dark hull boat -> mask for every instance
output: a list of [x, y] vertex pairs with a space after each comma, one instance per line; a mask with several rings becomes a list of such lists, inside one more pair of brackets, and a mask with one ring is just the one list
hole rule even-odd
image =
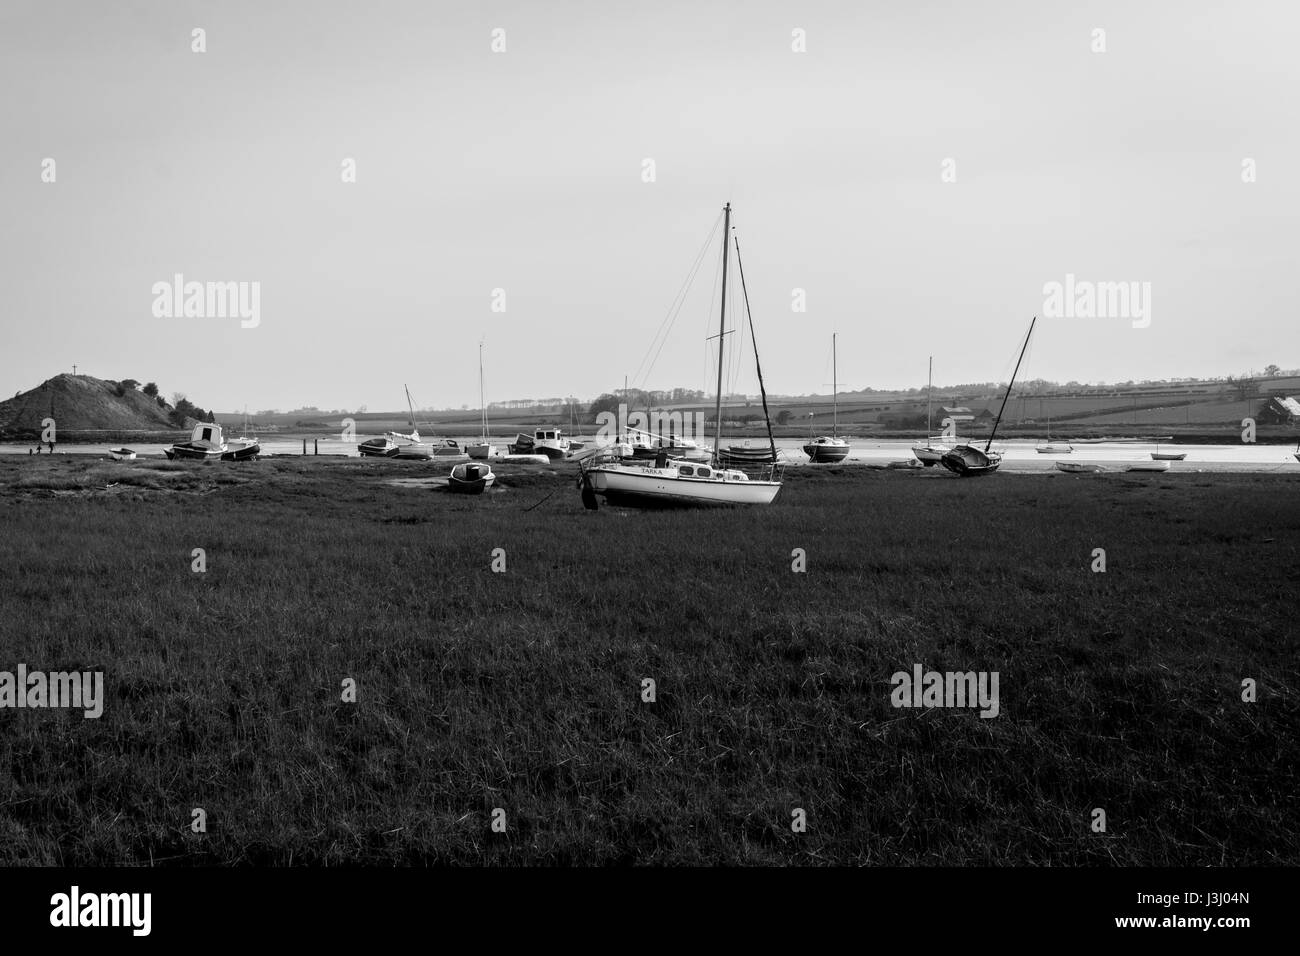
[[959, 445], [941, 457], [940, 462], [946, 469], [962, 477], [970, 477], [991, 474], [999, 468], [1002, 458], [1000, 453], [980, 449], [971, 445]]
[[376, 438], [361, 443], [357, 448], [362, 457], [381, 457], [386, 458], [396, 456], [398, 449], [396, 444], [388, 438]]
[[464, 463], [453, 468], [448, 478], [448, 490], [453, 493], [468, 494], [481, 494], [491, 487], [495, 480], [495, 476], [489, 465], [476, 463]]
[[754, 449], [741, 446], [732, 446], [717, 453], [718, 464], [723, 467], [737, 467], [770, 465], [776, 463], [777, 453], [770, 448]]
[[253, 460], [259, 457], [261, 452], [260, 442], [253, 440], [241, 444], [237, 447], [229, 447], [221, 456], [221, 461], [244, 461]]
[[219, 460], [228, 449], [223, 437], [221, 426], [215, 423], [200, 423], [194, 427], [191, 440], [186, 442], [178, 442], [163, 451], [169, 460]]
[[1036, 320], [1036, 315], [1031, 323], [1015, 367], [990, 434], [989, 438], [982, 449], [968, 443], [959, 445], [942, 455], [940, 462], [946, 469], [961, 477], [974, 477], [988, 475], [998, 471], [1003, 455], [990, 450], [1021, 364], [1030, 341]]
[[847, 457], [849, 450], [848, 443], [840, 438], [817, 438], [803, 446], [803, 450], [812, 463], [830, 463], [841, 462]]

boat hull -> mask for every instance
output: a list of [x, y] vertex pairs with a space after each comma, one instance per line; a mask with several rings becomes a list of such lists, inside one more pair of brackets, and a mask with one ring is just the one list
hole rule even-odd
[[191, 443], [180, 443], [174, 445], [169, 449], [165, 449], [165, 453], [169, 459], [182, 460], [219, 460], [225, 452], [223, 448], [205, 447], [197, 446]]
[[1069, 454], [1073, 452], [1072, 445], [1049, 443], [1044, 445], [1040, 445], [1035, 448], [1038, 454]]
[[1086, 473], [1099, 473], [1105, 470], [1102, 465], [1095, 464], [1077, 461], [1059, 461], [1055, 463], [1056, 468], [1062, 472], [1075, 474]]
[[491, 487], [495, 480], [495, 476], [488, 465], [468, 464], [460, 465], [453, 469], [449, 476], [448, 483], [448, 490], [453, 493], [474, 495], [481, 494]]
[[609, 465], [598, 465], [587, 468], [583, 479], [595, 494], [605, 497], [609, 503], [646, 507], [697, 506], [731, 506], [772, 504], [781, 488], [781, 482], [750, 480], [740, 477], [727, 479], [682, 477], [679, 468], [669, 467], [661, 468]]
[[1186, 457], [1186, 453], [1160, 453], [1154, 452], [1150, 454], [1154, 461], [1183, 461]]
[[226, 461], [244, 461], [256, 459], [261, 454], [260, 443], [256, 443], [233, 449], [229, 449], [221, 455], [221, 460]]
[[1168, 461], [1152, 461], [1150, 462], [1141, 462], [1128, 465], [1125, 470], [1129, 472], [1164, 472], [1169, 470], [1170, 466]]
[[833, 463], [843, 461], [847, 456], [850, 449], [846, 442], [828, 443], [813, 442], [803, 446], [803, 450], [812, 463]]
[[109, 454], [113, 460], [122, 461], [130, 461], [135, 460], [137, 456], [135, 451], [127, 448], [120, 448], [116, 449], [110, 449]]
[[946, 469], [961, 477], [973, 477], [991, 474], [997, 471], [1001, 462], [1001, 454], [994, 452], [986, 452], [973, 446], [963, 445], [955, 448], [942, 456], [941, 463]]
[[497, 451], [495, 445], [483, 443], [466, 446], [465, 451], [471, 459], [478, 460], [484, 460], [495, 456]]

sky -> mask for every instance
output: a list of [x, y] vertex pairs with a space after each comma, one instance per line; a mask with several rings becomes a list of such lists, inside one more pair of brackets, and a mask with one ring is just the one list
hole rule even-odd
[[[1293, 51], [1300, 9], [1289, 3], [845, 2], [335, 2], [5, 2], [0, 8], [0, 254], [3, 265], [0, 395], [29, 388], [62, 371], [154, 382], [209, 409], [402, 408], [406, 384], [420, 407], [477, 405], [482, 342], [487, 400], [599, 395], [624, 384], [714, 390], [718, 235], [660, 351], [655, 337], [725, 202], [732, 202], [767, 390], [787, 395], [830, 391], [832, 333], [837, 333], [840, 389], [922, 386], [933, 355], [936, 384], [1006, 379], [1032, 316], [1045, 314], [1048, 282], [1137, 283], [1147, 315], [1041, 317], [1022, 377], [1088, 382], [1232, 374], [1300, 365], [1295, 262], [1300, 252], [1300, 59]], [[160, 305], [156, 283], [258, 283], [257, 322]], [[740, 355], [727, 384], [752, 392]]]

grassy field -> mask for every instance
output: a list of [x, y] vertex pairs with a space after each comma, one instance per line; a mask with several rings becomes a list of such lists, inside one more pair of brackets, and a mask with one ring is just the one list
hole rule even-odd
[[[240, 464], [122, 463], [57, 458], [0, 461], [0, 669], [104, 670], [107, 704], [100, 720], [58, 710], [0, 710], [0, 864], [613, 864], [1294, 864], [1300, 861], [1300, 634], [1296, 620], [1300, 517], [1296, 478], [1216, 475], [999, 476], [967, 482], [936, 473], [789, 470], [779, 502], [768, 510], [692, 512], [583, 511], [570, 470], [499, 471], [501, 491], [474, 500], [390, 481], [431, 470], [398, 462], [273, 460]], [[892, 708], [890, 676], [920, 663], [927, 669], [1000, 672], [1000, 713]], [[193, 807], [207, 811], [207, 833], [191, 832]], [[807, 573], [792, 573], [792, 549], [806, 549]], [[1258, 702], [1242, 702], [1242, 679], [1258, 682]], [[1106, 549], [1107, 572], [1091, 572], [1093, 548]], [[791, 832], [792, 809], [806, 810], [807, 832]], [[206, 572], [192, 571], [192, 549], [206, 549]], [[345, 678], [356, 680], [356, 703], [340, 700]], [[1091, 830], [1093, 808], [1106, 810], [1106, 832]], [[642, 702], [642, 679], [656, 681], [656, 701]], [[505, 810], [506, 832], [491, 830], [493, 808]], [[505, 549], [505, 573], [490, 570], [495, 548]]]

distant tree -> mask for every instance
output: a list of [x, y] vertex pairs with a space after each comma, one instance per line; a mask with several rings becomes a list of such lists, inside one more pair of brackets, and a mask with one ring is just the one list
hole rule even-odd
[[595, 423], [599, 414], [604, 411], [617, 415], [621, 399], [615, 395], [604, 392], [588, 406], [587, 413], [591, 423]]
[[1275, 377], [1279, 375], [1281, 370], [1279, 366], [1275, 364], [1269, 364], [1264, 371], [1265, 376], [1271, 377]]
[[783, 426], [788, 424], [792, 412], [788, 409], [784, 409], [776, 414], [776, 423]]
[[123, 380], [119, 383], [124, 389], [131, 390], [137, 389], [142, 384], [133, 379], [127, 379]]
[[156, 383], [151, 382], [144, 385], [143, 389], [143, 393], [151, 397], [157, 397], [160, 392]]

